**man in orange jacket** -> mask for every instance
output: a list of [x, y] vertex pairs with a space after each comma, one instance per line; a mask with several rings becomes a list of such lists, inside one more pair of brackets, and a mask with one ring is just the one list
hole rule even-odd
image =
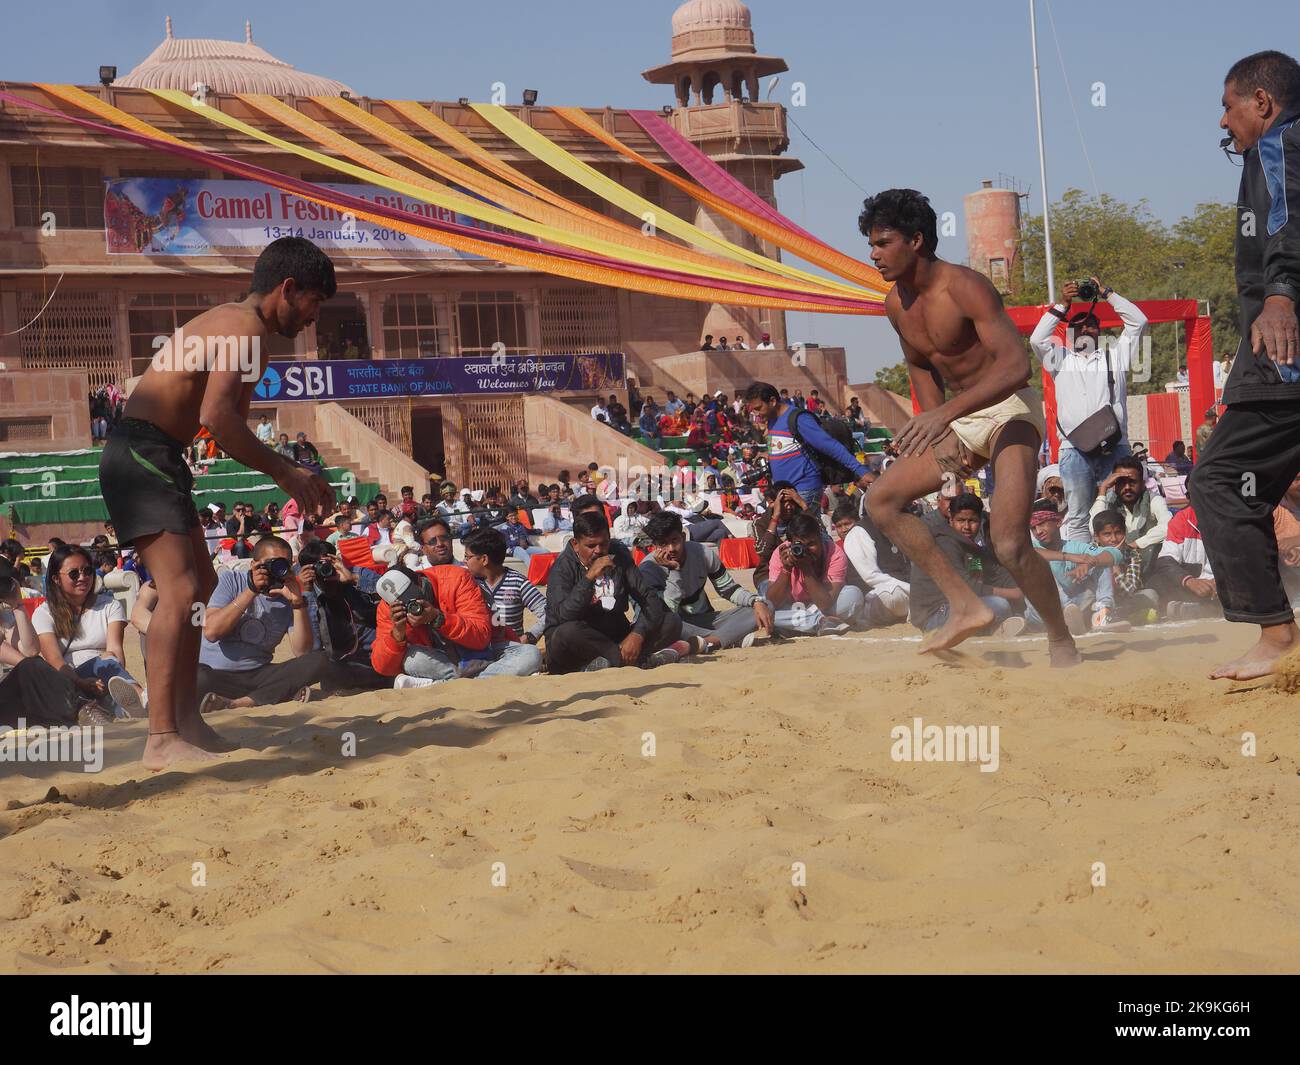
[[437, 566], [416, 572], [400, 566], [391, 568], [381, 579], [376, 589], [381, 598], [377, 613], [378, 634], [371, 650], [372, 668], [381, 675], [395, 677], [394, 688], [422, 687], [456, 678], [483, 675], [526, 676], [540, 671], [541, 653], [532, 645], [515, 642], [515, 634], [509, 629], [494, 630], [484, 595], [468, 571], [458, 566]]

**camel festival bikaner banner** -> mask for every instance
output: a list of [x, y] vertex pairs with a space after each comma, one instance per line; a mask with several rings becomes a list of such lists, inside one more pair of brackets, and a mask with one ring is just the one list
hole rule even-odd
[[[191, 255], [256, 255], [271, 241], [287, 236], [305, 237], [323, 249], [401, 258], [475, 259], [481, 258], [360, 219], [258, 182], [228, 180], [136, 178], [106, 178], [104, 210], [106, 243], [108, 254]], [[418, 219], [434, 219], [484, 229], [495, 228], [450, 210], [404, 197], [399, 193], [367, 184], [323, 184], [320, 186], [410, 213]]]

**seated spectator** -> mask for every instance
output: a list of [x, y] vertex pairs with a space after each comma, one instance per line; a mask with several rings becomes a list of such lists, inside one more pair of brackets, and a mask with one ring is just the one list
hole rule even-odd
[[769, 333], [763, 333], [759, 343], [756, 347], [756, 350], [775, 350]]
[[[308, 606], [300, 581], [292, 571], [292, 552], [287, 542], [273, 535], [260, 540], [253, 551], [254, 567], [247, 572], [220, 570], [216, 587], [204, 611], [197, 684], [201, 713], [293, 701], [309, 701], [312, 685], [330, 681], [335, 674], [329, 656], [322, 650], [313, 650], [316, 641]], [[275, 650], [287, 634], [293, 659], [273, 663]]]
[[685, 409], [685, 405], [682, 400], [678, 398], [673, 390], [667, 390], [665, 403], [663, 409], [666, 414], [670, 416], [675, 416]]
[[1136, 458], [1127, 457], [1116, 460], [1113, 473], [1100, 485], [1098, 497], [1090, 509], [1090, 520], [1104, 511], [1116, 511], [1124, 517], [1126, 524], [1126, 543], [1138, 554], [1144, 575], [1150, 570], [1163, 542], [1172, 515], [1165, 498], [1148, 490], [1145, 483], [1145, 471], [1142, 462]]
[[623, 513], [616, 518], [611, 532], [613, 538], [631, 548], [644, 528], [648, 519], [640, 514], [638, 501], [628, 502]]
[[334, 531], [326, 538], [331, 545], [337, 546], [341, 540], [352, 538], [361, 535], [353, 531], [351, 518], [343, 513], [334, 518]]
[[763, 494], [768, 508], [754, 520], [754, 534], [759, 564], [755, 572], [756, 589], [762, 593], [771, 559], [784, 538], [786, 525], [795, 514], [803, 512], [807, 506], [790, 481], [777, 481], [765, 488]]
[[1174, 440], [1171, 451], [1163, 460], [1166, 467], [1171, 468], [1174, 475], [1181, 476], [1187, 476], [1191, 471], [1193, 463], [1187, 455], [1185, 442], [1181, 440]]
[[678, 500], [669, 500], [664, 506], [664, 510], [675, 514], [682, 519], [688, 538], [694, 542], [715, 544], [732, 535], [720, 517], [709, 512], [707, 500], [698, 496], [693, 498], [689, 507], [685, 502]]
[[517, 510], [526, 510], [530, 511], [540, 505], [538, 496], [529, 491], [527, 480], [520, 479], [515, 485], [509, 501], [510, 506]]
[[702, 342], [700, 349], [702, 351], [709, 351], [716, 350], [713, 341], [713, 335], [709, 334], [706, 334]]
[[97, 577], [102, 578], [118, 569], [121, 560], [116, 551], [105, 549], [93, 551]]
[[234, 506], [232, 517], [225, 524], [226, 537], [234, 540], [234, 545], [231, 549], [231, 554], [236, 558], [243, 559], [251, 556], [253, 538], [258, 531], [259, 525], [256, 514], [250, 512], [244, 503], [238, 501]]
[[[1064, 540], [1061, 535], [1062, 515], [1049, 500], [1039, 500], [1030, 517], [1033, 546], [1049, 564], [1055, 578], [1067, 625], [1075, 636], [1092, 630], [1126, 631], [1129, 624], [1115, 620], [1114, 568], [1126, 564], [1123, 551], [1082, 541]], [[1041, 617], [1032, 603], [1026, 603], [1025, 623], [1037, 632], [1044, 627]]]
[[293, 457], [296, 462], [321, 470], [322, 466], [319, 450], [307, 438], [305, 432], [298, 432], [293, 446]]
[[418, 519], [419, 504], [415, 500], [413, 486], [407, 485], [400, 489], [401, 499], [393, 513], [394, 521], [405, 519], [412, 522]]
[[532, 555], [548, 553], [546, 549], [534, 544], [531, 538], [539, 534], [521, 523], [517, 511], [512, 509], [506, 511], [504, 524], [500, 530], [510, 556], [518, 561], [527, 562]]
[[[682, 637], [697, 639], [699, 650], [707, 652], [740, 645], [757, 630], [770, 635], [775, 621], [770, 604], [756, 593], [746, 590], [737, 583], [723, 564], [717, 546], [687, 542], [680, 517], [667, 511], [655, 514], [645, 526], [645, 532], [652, 545], [652, 550], [639, 566], [647, 585], [661, 595], [667, 608], [682, 617]], [[709, 582], [721, 597], [736, 605], [726, 610], [714, 609], [706, 591]]]
[[92, 558], [83, 547], [65, 545], [52, 552], [47, 572], [46, 601], [33, 612], [32, 625], [39, 638], [41, 656], [53, 669], [66, 673], [81, 694], [98, 702], [102, 708], [118, 719], [143, 716], [148, 701], [144, 691], [124, 666], [123, 637], [127, 620], [124, 605], [109, 592], [96, 592], [96, 575]]
[[1118, 511], [1104, 510], [1093, 516], [1094, 545], [1120, 550], [1125, 558], [1125, 563], [1112, 569], [1115, 600], [1114, 616], [1120, 620], [1147, 622], [1157, 620], [1159, 608], [1159, 597], [1155, 590], [1145, 586], [1145, 576], [1141, 554], [1127, 543], [1125, 519]]
[[[1015, 613], [1024, 595], [1007, 571], [1001, 566], [993, 552], [976, 540], [982, 528], [983, 504], [979, 497], [969, 493], [960, 493], [954, 497], [940, 496], [946, 512], [932, 511], [925, 519], [938, 549], [971, 589], [995, 615], [985, 633], [996, 630], [1000, 636], [1017, 636], [1025, 630], [1025, 620]], [[925, 570], [913, 563], [910, 570], [909, 593], [909, 619], [912, 625], [925, 632], [940, 628], [948, 621], [950, 608], [947, 597]]]
[[80, 692], [70, 676], [55, 669], [41, 657], [39, 639], [31, 621], [21, 604], [22, 596], [17, 571], [6, 558], [0, 564], [0, 726], [42, 725], [104, 724], [111, 720], [109, 714]]
[[[480, 529], [471, 534], [465, 541], [465, 567], [480, 586], [488, 602], [494, 631], [494, 641], [491, 647], [495, 658], [507, 653], [513, 656], [519, 675], [528, 675], [541, 671], [542, 657], [536, 646], [545, 632], [546, 596], [521, 574], [504, 567], [506, 549], [504, 536], [496, 529]], [[526, 608], [536, 619], [531, 629], [525, 629], [523, 615]], [[531, 654], [518, 650], [520, 644], [529, 645]]]
[[573, 528], [572, 517], [564, 517], [564, 506], [559, 502], [552, 502], [548, 505], [546, 514], [542, 517], [541, 532], [547, 534], [558, 532], [570, 532]]
[[456, 565], [454, 557], [454, 542], [448, 522], [439, 516], [422, 522], [415, 528], [415, 537], [417, 544], [417, 550], [406, 555], [402, 564], [414, 571], [420, 571], [427, 568], [446, 565]]
[[479, 525], [500, 530], [505, 526], [507, 512], [512, 512], [502, 495], [500, 488], [495, 485], [486, 490], [482, 506], [482, 513], [479, 519]]
[[377, 674], [371, 664], [371, 652], [377, 633], [377, 609], [379, 598], [375, 593], [362, 591], [355, 576], [325, 541], [314, 540], [301, 551], [298, 558], [298, 579], [307, 602], [314, 638], [313, 648], [323, 650], [337, 666], [333, 680], [340, 688], [367, 690], [392, 687], [391, 679]]
[[281, 433], [274, 450], [281, 456], [292, 460], [297, 461], [297, 456], [294, 445], [289, 439], [287, 433]]
[[1215, 577], [1204, 547], [1193, 506], [1187, 506], [1171, 519], [1162, 548], [1151, 570], [1149, 584], [1159, 595], [1167, 617], [1174, 620], [1221, 616]]
[[906, 621], [909, 608], [909, 594], [910, 560], [876, 528], [869, 515], [854, 503], [846, 501], [837, 505], [832, 514], [833, 526], [840, 539], [849, 564], [847, 572], [848, 583], [860, 588], [865, 596], [862, 620], [868, 626], [887, 626]]
[[[638, 664], [648, 668], [677, 661], [688, 647], [680, 642], [682, 620], [667, 609], [661, 596], [647, 585], [628, 547], [611, 539], [609, 528], [602, 515], [589, 511], [574, 518], [574, 536], [556, 561], [548, 577], [546, 640], [548, 669], [554, 675]], [[640, 608], [634, 624], [626, 617], [630, 599]]]
[[15, 569], [25, 554], [25, 550], [21, 542], [13, 537], [9, 537], [0, 542], [0, 556], [8, 561]]
[[1275, 533], [1278, 546], [1280, 570], [1287, 596], [1293, 607], [1300, 607], [1300, 475], [1296, 476], [1273, 514]]
[[643, 406], [639, 421], [639, 427], [643, 436], [653, 442], [657, 442], [661, 436], [658, 426], [658, 412], [652, 400], [648, 400]]
[[366, 527], [366, 536], [372, 548], [386, 546], [394, 543], [393, 528], [393, 516], [391, 512], [386, 510], [378, 512], [375, 522]]
[[749, 348], [742, 336], [736, 336], [731, 350], [748, 351]]
[[386, 573], [379, 584], [378, 633], [372, 652], [372, 666], [381, 675], [394, 677], [394, 688], [423, 687], [463, 677], [502, 675], [524, 676], [536, 671], [539, 659], [536, 648], [520, 643], [510, 643], [502, 637], [494, 646], [494, 630], [484, 593], [465, 567], [437, 566], [418, 571], [396, 566]]
[[416, 518], [412, 521], [412, 525], [432, 516], [436, 510], [436, 502], [434, 496], [429, 493], [425, 493], [421, 498], [421, 502], [417, 512]]
[[859, 619], [866, 598], [860, 589], [846, 583], [847, 559], [842, 545], [829, 540], [819, 519], [808, 513], [799, 513], [791, 517], [785, 528], [785, 538], [771, 557], [765, 598], [775, 609], [775, 629], [782, 634], [813, 635], [844, 632]]

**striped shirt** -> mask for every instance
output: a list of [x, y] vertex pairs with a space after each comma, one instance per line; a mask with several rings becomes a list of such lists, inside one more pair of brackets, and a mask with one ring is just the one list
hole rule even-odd
[[477, 581], [488, 601], [493, 627], [509, 627], [521, 636], [525, 633], [523, 618], [525, 606], [538, 620], [528, 633], [539, 640], [545, 631], [546, 607], [546, 597], [540, 590], [517, 571], [506, 569], [502, 577], [494, 588], [484, 580]]

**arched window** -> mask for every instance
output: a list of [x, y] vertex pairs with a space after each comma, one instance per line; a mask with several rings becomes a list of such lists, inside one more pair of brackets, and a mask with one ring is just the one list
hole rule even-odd
[[713, 103], [714, 89], [722, 84], [721, 79], [717, 72], [711, 71], [704, 74], [702, 85], [702, 102], [707, 105]]

